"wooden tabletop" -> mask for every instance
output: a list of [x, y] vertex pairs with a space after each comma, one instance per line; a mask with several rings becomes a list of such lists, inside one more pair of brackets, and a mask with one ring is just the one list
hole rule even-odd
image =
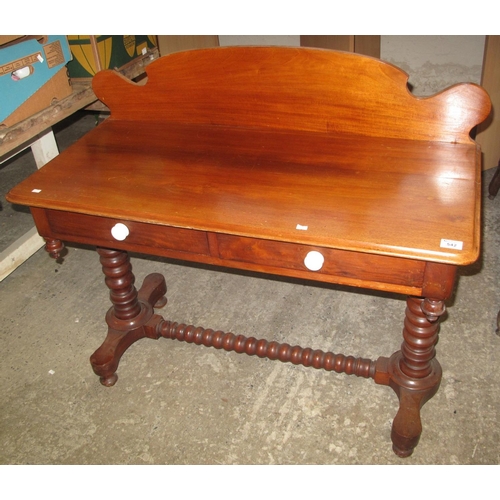
[[478, 257], [480, 227], [479, 222], [480, 176], [478, 148], [474, 145], [351, 136], [312, 132], [256, 129], [221, 126], [157, 123], [137, 124], [109, 119], [9, 193], [8, 201], [25, 205], [157, 224], [372, 253], [391, 255], [463, 265], [474, 261]]

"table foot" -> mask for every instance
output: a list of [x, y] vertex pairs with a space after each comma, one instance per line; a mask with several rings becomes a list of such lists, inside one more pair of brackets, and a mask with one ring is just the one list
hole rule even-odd
[[399, 409], [393, 422], [391, 434], [394, 452], [401, 457], [407, 457], [411, 455], [419, 440], [422, 430], [420, 411], [423, 405], [434, 396], [439, 387], [442, 375], [441, 367], [435, 357], [435, 345], [437, 341], [439, 328], [439, 319], [445, 312], [444, 301], [409, 297], [407, 301], [405, 324], [403, 332], [404, 340], [400, 351], [396, 352], [388, 359], [380, 358], [379, 365], [375, 378], [375, 382], [390, 386], [398, 396], [399, 402]]
[[46, 252], [55, 260], [60, 261], [62, 257], [63, 253], [65, 249], [63, 242], [59, 240], [45, 238], [46, 243], [45, 248]]
[[439, 388], [442, 372], [439, 364], [435, 359], [430, 363], [432, 370], [428, 376], [418, 380], [409, 378], [402, 372], [400, 367], [404, 362], [402, 352], [397, 352], [389, 359], [389, 367], [390, 385], [397, 394], [399, 401], [399, 408], [392, 425], [391, 436], [394, 452], [402, 458], [410, 456], [419, 441], [422, 430], [420, 411], [424, 404], [433, 397]]
[[91, 365], [94, 371], [100, 378], [101, 384], [109, 387], [114, 385], [118, 378], [116, 373], [121, 357], [128, 348], [138, 340], [145, 337], [154, 338], [155, 323], [159, 321], [159, 317], [154, 314], [154, 308], [157, 304], [166, 305], [166, 284], [162, 275], [154, 273], [146, 277], [139, 291], [134, 286], [135, 279], [127, 252], [104, 249], [98, 249], [106, 283], [110, 291], [110, 298], [113, 305], [109, 310], [106, 316], [106, 321], [108, 325], [108, 333], [106, 339], [90, 358]]

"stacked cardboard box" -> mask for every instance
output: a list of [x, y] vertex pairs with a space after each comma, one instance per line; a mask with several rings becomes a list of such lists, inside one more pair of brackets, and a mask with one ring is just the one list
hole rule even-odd
[[0, 126], [9, 127], [48, 107], [55, 102], [68, 96], [73, 92], [68, 77], [66, 65], [71, 60], [71, 53], [66, 36], [62, 35], [19, 35], [7, 36], [1, 35], [0, 40]]

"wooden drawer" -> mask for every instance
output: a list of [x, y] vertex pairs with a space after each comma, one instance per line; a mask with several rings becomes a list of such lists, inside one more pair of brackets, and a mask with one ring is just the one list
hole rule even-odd
[[[68, 241], [92, 244], [98, 246], [136, 251], [161, 255], [166, 251], [171, 250], [176, 252], [209, 255], [209, 249], [206, 232], [159, 225], [72, 213], [50, 210], [44, 210], [40, 217], [33, 212], [39, 233], [43, 236]], [[122, 240], [117, 240], [112, 234], [112, 228], [118, 224], [124, 224], [130, 233]]]
[[[307, 255], [311, 252], [319, 252], [325, 261], [319, 270], [312, 271], [316, 274], [363, 281], [385, 283], [418, 288], [422, 287], [425, 267], [425, 262], [392, 257], [360, 253], [291, 243], [287, 243], [217, 234], [219, 255], [221, 259], [235, 261], [251, 263], [303, 272], [311, 273], [311, 269], [306, 266], [305, 261]], [[320, 276], [312, 279], [321, 279]]]

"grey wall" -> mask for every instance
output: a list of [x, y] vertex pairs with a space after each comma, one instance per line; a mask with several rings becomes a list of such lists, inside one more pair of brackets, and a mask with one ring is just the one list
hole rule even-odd
[[381, 36], [381, 59], [392, 63], [399, 67], [409, 74], [409, 82], [415, 95], [431, 95], [455, 83], [466, 82], [480, 83], [485, 39], [485, 35], [477, 36], [462, 36], [435, 35], [431, 36]]

